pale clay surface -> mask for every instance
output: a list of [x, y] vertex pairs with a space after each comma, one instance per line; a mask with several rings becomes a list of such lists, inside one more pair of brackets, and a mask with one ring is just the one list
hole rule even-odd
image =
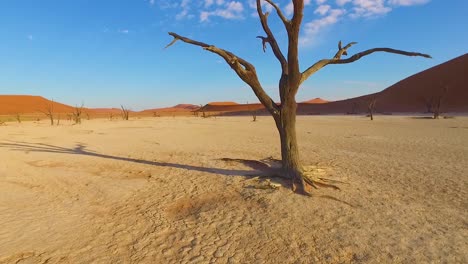
[[242, 175], [262, 175], [243, 164], [218, 160], [224, 158], [259, 160], [271, 156], [279, 158], [279, 139], [271, 117], [259, 117], [258, 122], [251, 122], [250, 117], [198, 118], [193, 117], [153, 118], [125, 121], [93, 120], [74, 126], [64, 121], [60, 127], [50, 127], [46, 122], [0, 125], [0, 263], [429, 263], [468, 263], [468, 253], [468, 118], [430, 120], [378, 115], [373, 123], [364, 117], [314, 116], [298, 118], [298, 137], [303, 164], [318, 176], [343, 182], [338, 184], [343, 190], [317, 189], [312, 198], [292, 194], [287, 183], [277, 190], [256, 188], [259, 179]]

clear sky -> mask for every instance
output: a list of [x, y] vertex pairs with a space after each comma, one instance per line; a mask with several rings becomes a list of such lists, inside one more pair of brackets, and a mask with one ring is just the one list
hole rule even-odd
[[[0, 94], [28, 94], [39, 95], [72, 105], [84, 103], [88, 107], [116, 107], [123, 104], [135, 110], [185, 103], [199, 104], [214, 101], [230, 100], [242, 103], [257, 101], [253, 93], [220, 58], [197, 47], [179, 42], [167, 49], [163, 49], [172, 39], [166, 32], [172, 31], [231, 51], [254, 64], [264, 87], [274, 99], [278, 99], [277, 83], [280, 71], [278, 63], [269, 49], [264, 54], [256, 35], [263, 35], [254, 7], [255, 0], [20, 0], [0, 0]], [[328, 66], [304, 83], [297, 96], [298, 101], [319, 97], [330, 100], [337, 100], [378, 91], [404, 78], [468, 52], [468, 0], [305, 0], [306, 7], [301, 36], [300, 62], [303, 70], [318, 59], [333, 57], [340, 39], [344, 42], [357, 41], [350, 54], [374, 47], [389, 47], [432, 54], [433, 59], [416, 58], [383, 53], [369, 56], [353, 64]], [[271, 26], [285, 53], [286, 35], [274, 12], [270, 16]], [[289, 0], [275, 0], [288, 15], [291, 5]]]

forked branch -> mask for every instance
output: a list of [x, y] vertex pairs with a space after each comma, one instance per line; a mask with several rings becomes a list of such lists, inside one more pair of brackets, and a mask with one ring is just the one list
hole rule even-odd
[[286, 27], [288, 27], [290, 22], [284, 15], [279, 7], [273, 1], [269, 0], [263, 0], [265, 1], [273, 7], [276, 11], [278, 16]]
[[340, 41], [338, 45], [339, 50], [332, 59], [324, 59], [317, 62], [305, 70], [302, 74], [301, 79], [301, 83], [308, 79], [312, 75], [319, 70], [327, 65], [332, 64], [345, 64], [354, 62], [360, 59], [365, 56], [369, 55], [376, 52], [385, 52], [390, 53], [407, 56], [418, 56], [426, 58], [432, 58], [430, 55], [417, 52], [411, 52], [389, 48], [375, 48], [360, 52], [346, 59], [341, 59], [341, 56], [347, 56], [347, 50], [357, 42], [352, 42], [347, 45], [343, 48]]
[[167, 33], [175, 39], [170, 43], [166, 47], [173, 45], [178, 39], [186, 43], [201, 47], [206, 50], [216, 54], [223, 58], [228, 64], [237, 74], [242, 80], [250, 86], [258, 98], [262, 103], [273, 115], [277, 115], [279, 112], [279, 107], [275, 103], [264, 90], [261, 85], [258, 79], [255, 68], [252, 64], [245, 60], [237, 56], [231, 52], [217, 47], [212, 45], [190, 39], [191, 38], [184, 37], [172, 32]]
[[[267, 41], [270, 45], [275, 56], [278, 60], [280, 62], [283, 73], [287, 73], [288, 65], [287, 61], [280, 49], [280, 48], [268, 24], [268, 17], [269, 13], [263, 13], [261, 2], [261, 0], [257, 0], [257, 10], [260, 20], [263, 29], [267, 36], [265, 37], [261, 37], [264, 51], [265, 51], [265, 44]], [[270, 4], [277, 10], [278, 14], [285, 24], [286, 29], [289, 30], [289, 21], [285, 22], [286, 18], [282, 14], [280, 9], [271, 1], [266, 1]]]

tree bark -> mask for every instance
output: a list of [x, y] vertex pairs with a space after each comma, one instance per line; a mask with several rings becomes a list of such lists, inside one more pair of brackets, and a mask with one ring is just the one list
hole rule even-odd
[[301, 166], [297, 140], [296, 127], [296, 115], [297, 105], [293, 97], [289, 100], [286, 100], [282, 105], [279, 116], [275, 118], [276, 124], [280, 135], [281, 149], [282, 165], [283, 175], [292, 181], [292, 187], [293, 191], [303, 194], [310, 194], [310, 189], [304, 180], [303, 175], [302, 164]]

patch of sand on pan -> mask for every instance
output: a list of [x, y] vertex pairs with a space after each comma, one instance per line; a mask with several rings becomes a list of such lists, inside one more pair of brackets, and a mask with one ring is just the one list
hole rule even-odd
[[289, 182], [274, 177], [270, 182], [283, 187], [277, 189], [263, 188], [268, 181], [262, 178], [262, 166], [254, 162], [244, 164], [235, 160], [264, 160], [268, 157], [279, 158], [278, 136], [272, 118], [260, 117], [258, 122], [251, 122], [249, 117], [205, 119], [197, 118], [153, 118], [125, 121], [92, 120], [75, 127], [65, 122], [62, 126], [51, 127], [45, 122], [16, 124], [10, 123], [0, 128], [0, 247], [0, 263], [211, 263], [351, 263], [424, 263], [431, 262], [466, 263], [468, 251], [467, 211], [468, 139], [468, 117], [443, 120], [420, 120], [403, 117], [379, 117], [373, 122], [361, 117], [316, 116], [298, 118], [298, 136], [302, 160], [309, 175], [336, 183], [342, 191], [323, 188], [315, 190], [312, 198], [295, 195], [289, 189]]

